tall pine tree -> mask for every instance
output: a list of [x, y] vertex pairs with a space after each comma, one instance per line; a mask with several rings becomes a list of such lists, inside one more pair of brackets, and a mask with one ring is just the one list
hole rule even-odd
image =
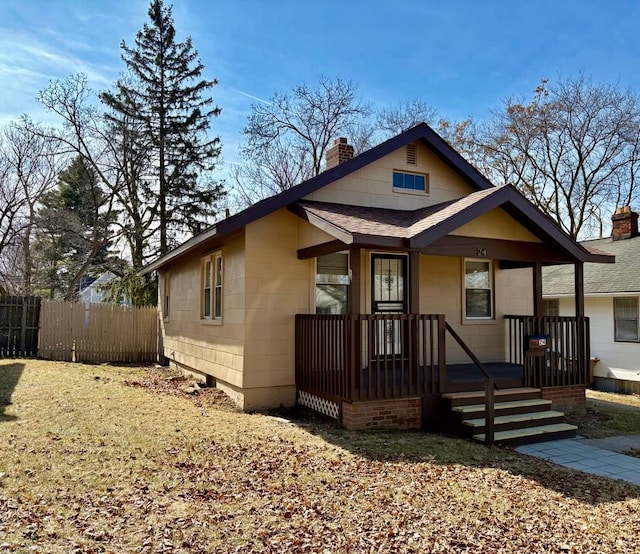
[[97, 274], [107, 270], [113, 262], [110, 255], [111, 235], [108, 230], [116, 214], [108, 208], [108, 200], [101, 188], [95, 173], [79, 155], [59, 175], [57, 188], [42, 196], [36, 219], [37, 229], [32, 249], [41, 293], [53, 298], [75, 299], [82, 277], [91, 274]]
[[224, 193], [222, 186], [208, 178], [221, 151], [220, 139], [208, 137], [211, 119], [221, 112], [207, 93], [218, 81], [202, 79], [203, 65], [189, 37], [183, 42], [176, 41], [171, 7], [164, 6], [162, 0], [152, 0], [148, 13], [150, 20], [136, 36], [134, 48], [122, 43], [122, 57], [129, 74], [116, 82], [114, 91], [101, 93], [101, 101], [112, 110], [108, 117], [115, 126], [121, 126], [123, 122], [130, 121], [137, 140], [130, 142], [130, 148], [145, 152], [152, 166], [152, 170], [147, 189], [157, 196], [149, 201], [158, 223], [158, 254], [164, 254], [174, 245], [177, 237], [187, 231], [195, 232], [215, 215], [216, 204]]

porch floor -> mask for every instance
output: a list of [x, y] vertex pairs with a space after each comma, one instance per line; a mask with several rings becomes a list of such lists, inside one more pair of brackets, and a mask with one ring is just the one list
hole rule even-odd
[[[388, 363], [378, 367], [374, 361], [370, 366], [363, 368], [361, 384], [363, 389], [377, 390], [378, 383], [381, 387], [407, 386], [410, 381], [410, 369], [406, 361], [398, 360], [392, 368]], [[471, 362], [464, 364], [448, 364], [446, 369], [447, 381], [444, 392], [460, 392], [472, 390], [479, 390], [484, 388], [485, 377], [481, 370]], [[482, 365], [501, 388], [515, 388], [523, 386], [524, 369], [522, 365], [503, 362], [487, 362]], [[424, 381], [437, 383], [439, 379], [438, 365], [431, 367], [420, 366], [412, 382], [418, 381], [422, 385]]]

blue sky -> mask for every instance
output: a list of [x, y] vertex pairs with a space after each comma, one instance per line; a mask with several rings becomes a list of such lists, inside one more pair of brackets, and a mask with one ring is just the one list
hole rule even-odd
[[[253, 99], [268, 99], [276, 90], [286, 91], [299, 82], [316, 83], [320, 75], [350, 79], [357, 83], [360, 95], [377, 107], [419, 96], [447, 118], [485, 117], [507, 96], [529, 95], [541, 79], [583, 72], [598, 82], [611, 82], [640, 91], [640, 2], [627, 0], [482, 1], [460, 0], [339, 1], [273, 0], [173, 0], [173, 12], [179, 41], [190, 35], [206, 68], [206, 76], [219, 79], [213, 95], [223, 114], [213, 122], [213, 131], [222, 138], [225, 162], [232, 164]], [[122, 39], [132, 45], [136, 33], [147, 19], [148, 0], [0, 0], [0, 124], [28, 113], [35, 119], [51, 120], [36, 101], [36, 95], [52, 79], [84, 71], [96, 91], [108, 89], [123, 68], [119, 46]]]

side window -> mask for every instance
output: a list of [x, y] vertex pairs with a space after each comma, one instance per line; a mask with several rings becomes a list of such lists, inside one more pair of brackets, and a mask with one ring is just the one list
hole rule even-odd
[[[166, 272], [163, 276], [163, 318], [166, 322], [169, 318], [170, 314], [170, 273]], [[125, 303], [124, 302], [122, 296], [121, 298], [121, 304]]]
[[222, 320], [223, 260], [221, 252], [217, 252], [202, 258], [201, 266], [201, 319], [218, 320]]
[[543, 316], [559, 316], [559, 299], [543, 299]]
[[614, 305], [614, 330], [616, 342], [639, 342], [638, 317], [638, 297], [617, 297], [613, 299]]
[[348, 253], [337, 253], [323, 256], [319, 256], [316, 260], [315, 296], [316, 314], [347, 314], [349, 281], [348, 266]]
[[464, 314], [466, 319], [493, 319], [493, 278], [492, 265], [491, 261], [485, 260], [465, 260], [464, 265], [464, 300], [465, 312]]

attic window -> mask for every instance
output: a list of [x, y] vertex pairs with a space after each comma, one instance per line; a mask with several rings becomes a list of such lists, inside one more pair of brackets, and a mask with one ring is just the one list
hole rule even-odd
[[419, 193], [429, 193], [429, 188], [428, 175], [426, 174], [412, 173], [400, 171], [393, 171], [393, 190], [395, 191]]
[[408, 144], [406, 147], [406, 161], [407, 165], [417, 166], [417, 148], [415, 144]]

